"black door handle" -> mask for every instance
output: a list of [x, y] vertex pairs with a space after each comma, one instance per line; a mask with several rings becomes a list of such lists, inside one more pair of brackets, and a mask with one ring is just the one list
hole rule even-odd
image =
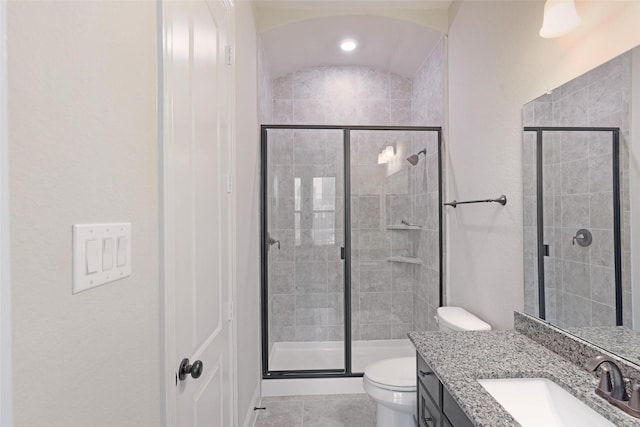
[[202, 373], [203, 369], [203, 364], [200, 360], [196, 360], [193, 364], [189, 364], [189, 360], [190, 359], [186, 358], [181, 361], [179, 368], [178, 375], [179, 380], [183, 381], [186, 377], [190, 374], [192, 378], [196, 379], [200, 377]]

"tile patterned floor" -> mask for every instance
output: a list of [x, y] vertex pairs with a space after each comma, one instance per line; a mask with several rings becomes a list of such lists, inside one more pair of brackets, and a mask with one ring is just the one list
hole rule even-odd
[[266, 397], [262, 399], [261, 406], [268, 409], [259, 411], [255, 427], [375, 427], [375, 405], [366, 394], [349, 394], [343, 395], [292, 396], [288, 397]]

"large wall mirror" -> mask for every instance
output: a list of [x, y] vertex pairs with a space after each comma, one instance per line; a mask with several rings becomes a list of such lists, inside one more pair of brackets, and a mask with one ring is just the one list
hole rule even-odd
[[640, 364], [640, 281], [633, 268], [639, 268], [640, 224], [640, 199], [640, 122], [631, 109], [640, 110], [640, 46], [529, 102], [523, 108], [523, 177], [524, 219], [525, 311], [635, 363]]

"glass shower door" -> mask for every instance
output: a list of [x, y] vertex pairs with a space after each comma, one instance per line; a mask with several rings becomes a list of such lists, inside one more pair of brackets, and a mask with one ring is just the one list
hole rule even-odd
[[351, 204], [351, 275], [352, 361], [353, 372], [364, 372], [366, 366], [380, 359], [413, 356], [416, 350], [406, 336], [411, 330], [436, 330], [435, 311], [440, 304], [440, 182], [439, 134], [432, 131], [408, 130], [370, 130], [360, 129], [350, 132]]
[[266, 193], [263, 197], [263, 230], [266, 234], [264, 274], [267, 280], [266, 294], [268, 310], [266, 314], [267, 340], [262, 344], [267, 346], [268, 372], [295, 371], [328, 371], [345, 372], [344, 291], [345, 282], [344, 239], [344, 150], [343, 131], [334, 129], [304, 129], [293, 126], [289, 128], [269, 128], [263, 130], [263, 148], [266, 152], [266, 161], [263, 166], [266, 177]]
[[[621, 259], [620, 234], [620, 192], [617, 130], [605, 128], [542, 128], [535, 134], [527, 132], [525, 136], [525, 241], [525, 259], [533, 259], [534, 254], [527, 251], [536, 232], [537, 264], [535, 268], [538, 280], [536, 291], [539, 315], [552, 323], [562, 327], [614, 326], [622, 323]], [[525, 293], [533, 289], [529, 279], [532, 267], [527, 265], [525, 269]], [[528, 176], [534, 179], [535, 187], [526, 184]], [[527, 226], [536, 223], [535, 229]]]

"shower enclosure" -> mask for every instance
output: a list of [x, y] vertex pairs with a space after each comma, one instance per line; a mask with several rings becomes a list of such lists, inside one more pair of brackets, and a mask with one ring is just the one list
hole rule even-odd
[[622, 325], [628, 308], [623, 305], [623, 276], [629, 272], [623, 271], [621, 233], [621, 201], [620, 132], [619, 128], [591, 127], [524, 127], [524, 199], [525, 311], [562, 327], [607, 326]]
[[263, 379], [361, 376], [366, 365], [382, 358], [414, 355], [414, 350], [406, 337], [407, 331], [437, 329], [433, 318], [442, 298], [442, 240], [441, 127], [263, 125], [261, 129], [262, 173], [262, 325]]

